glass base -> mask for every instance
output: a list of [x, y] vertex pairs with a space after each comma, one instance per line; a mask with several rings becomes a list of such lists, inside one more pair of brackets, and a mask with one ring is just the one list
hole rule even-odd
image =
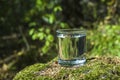
[[61, 66], [71, 66], [78, 67], [84, 65], [86, 61], [86, 59], [80, 59], [68, 60], [63, 60], [59, 59], [58, 62]]

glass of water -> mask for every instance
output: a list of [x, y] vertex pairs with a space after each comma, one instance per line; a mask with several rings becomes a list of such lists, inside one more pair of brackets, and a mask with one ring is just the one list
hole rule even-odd
[[79, 66], [84, 65], [84, 64], [86, 61], [84, 54], [86, 50], [86, 32], [85, 30], [75, 29], [60, 29], [56, 31], [57, 33], [58, 40], [59, 52], [59, 56], [58, 63], [62, 66]]

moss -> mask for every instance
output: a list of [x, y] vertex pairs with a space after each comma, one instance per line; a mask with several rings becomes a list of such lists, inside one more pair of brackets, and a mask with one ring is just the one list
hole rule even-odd
[[107, 57], [96, 57], [94, 58], [89, 58], [84, 66], [78, 67], [79, 68], [69, 67], [62, 67], [58, 65], [55, 61], [56, 59], [53, 61], [47, 64], [35, 64], [31, 66], [27, 67], [18, 73], [13, 80], [119, 80], [120, 78], [120, 59], [109, 57], [105, 58]]
[[34, 74], [35, 72], [45, 68], [46, 64], [35, 64], [29, 67], [27, 67], [21, 71], [15, 76], [14, 80], [34, 80], [35, 75]]

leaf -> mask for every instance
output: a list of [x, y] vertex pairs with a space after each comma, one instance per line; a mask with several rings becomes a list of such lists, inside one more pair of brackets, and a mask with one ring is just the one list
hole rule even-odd
[[50, 29], [47, 28], [45, 31], [48, 35], [50, 33]]
[[46, 16], [42, 16], [42, 19], [46, 22], [48, 23], [49, 22], [49, 18]]
[[34, 34], [32, 37], [33, 41], [34, 40], [38, 38], [37, 34]]
[[35, 26], [38, 24], [36, 22], [33, 22], [29, 23], [29, 25], [30, 27]]
[[44, 28], [43, 27], [38, 29], [40, 32], [44, 31]]
[[67, 23], [63, 22], [61, 22], [60, 25], [61, 28], [68, 28], [69, 27]]
[[33, 34], [35, 30], [33, 29], [32, 29], [29, 31], [29, 35], [33, 35]]
[[42, 32], [41, 32], [39, 33], [38, 34], [39, 40], [43, 40], [45, 36], [46, 35]]
[[49, 23], [52, 24], [53, 24], [54, 20], [55, 20], [55, 16], [52, 14], [50, 15], [49, 16]]
[[38, 5], [42, 5], [42, 0], [36, 0], [36, 4]]
[[46, 46], [45, 45], [42, 49], [42, 52], [45, 53], [47, 52], [49, 48]]
[[50, 33], [47, 37], [47, 40], [51, 42], [53, 42], [54, 38]]
[[42, 16], [42, 19], [46, 22], [50, 24], [53, 24], [55, 20], [55, 15], [53, 14], [44, 14], [46, 15]]
[[50, 42], [48, 41], [46, 41], [45, 44], [46, 46], [50, 46]]
[[54, 8], [54, 12], [61, 11], [62, 11], [62, 10], [61, 6], [57, 6]]

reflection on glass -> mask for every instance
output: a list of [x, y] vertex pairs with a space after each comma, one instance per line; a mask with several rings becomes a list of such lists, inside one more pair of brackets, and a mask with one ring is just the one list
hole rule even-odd
[[86, 59], [85, 59], [84, 55], [83, 55], [86, 50], [86, 35], [85, 31], [83, 31], [75, 29], [59, 29], [61, 30], [57, 30], [57, 34], [59, 47], [59, 58], [58, 63], [61, 65], [66, 66], [70, 66], [83, 65], [85, 63]]

